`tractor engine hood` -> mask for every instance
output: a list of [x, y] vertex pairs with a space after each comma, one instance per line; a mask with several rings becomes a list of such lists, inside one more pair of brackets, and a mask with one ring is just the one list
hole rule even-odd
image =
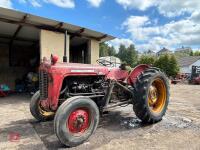
[[107, 67], [98, 65], [85, 64], [73, 63], [59, 63], [59, 62], [53, 65], [48, 61], [46, 61], [42, 63], [40, 67], [40, 70], [45, 70], [50, 73], [68, 74], [77, 75], [107, 75], [109, 73], [109, 69]]

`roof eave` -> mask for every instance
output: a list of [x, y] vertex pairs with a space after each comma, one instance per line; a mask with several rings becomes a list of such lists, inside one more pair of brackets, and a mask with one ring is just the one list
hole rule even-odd
[[[0, 21], [9, 23], [14, 24], [18, 24], [18, 25], [34, 27], [36, 28], [49, 30], [52, 31], [61, 32], [63, 33], [67, 31], [70, 34], [74, 36], [76, 36], [85, 37], [90, 39], [94, 39], [101, 42], [109, 41], [114, 39], [117, 37], [103, 33], [99, 32], [86, 28], [74, 25], [67, 23], [62, 22], [51, 19], [46, 18], [30, 14], [18, 11], [0, 7]], [[24, 16], [28, 16], [27, 22], [21, 22], [21, 20]]]

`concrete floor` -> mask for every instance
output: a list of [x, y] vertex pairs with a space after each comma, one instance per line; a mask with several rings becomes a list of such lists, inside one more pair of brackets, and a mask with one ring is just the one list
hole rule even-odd
[[[70, 149], [98, 149], [102, 150], [119, 149], [196, 149], [200, 149], [200, 86], [186, 85], [171, 85], [171, 95], [170, 102], [166, 116], [164, 117], [162, 121], [156, 124], [147, 126], [143, 125], [134, 115], [131, 105], [127, 107], [118, 109], [101, 118], [100, 123], [96, 132], [88, 141], [81, 145]], [[4, 98], [0, 98], [0, 111], [1, 109], [0, 118], [0, 149], [13, 149], [28, 150], [37, 149], [35, 150], [44, 149], [68, 149], [59, 142], [53, 131], [53, 122], [47, 122], [39, 123], [32, 117], [29, 111], [29, 105], [30, 97], [23, 95], [15, 95]]]

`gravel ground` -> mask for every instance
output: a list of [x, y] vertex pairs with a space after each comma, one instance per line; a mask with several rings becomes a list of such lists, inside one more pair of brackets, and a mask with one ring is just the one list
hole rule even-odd
[[171, 95], [170, 102], [167, 113], [161, 122], [153, 125], [143, 125], [136, 117], [133, 112], [131, 105], [127, 107], [117, 109], [112, 111], [101, 119], [100, 123], [96, 132], [92, 135], [90, 139], [80, 146], [71, 148], [67, 148], [60, 143], [54, 133], [53, 128], [53, 122], [47, 122], [39, 123], [32, 117], [29, 111], [29, 105], [30, 97], [23, 95], [15, 95], [4, 98], [0, 98], [0, 108], [1, 112], [0, 117], [0, 149], [13, 149], [28, 150], [37, 149], [35, 150], [44, 149], [65, 149], [76, 150], [80, 149], [84, 150], [92, 149], [105, 150], [128, 149], [181, 149], [200, 149], [200, 86], [196, 85], [171, 85]]

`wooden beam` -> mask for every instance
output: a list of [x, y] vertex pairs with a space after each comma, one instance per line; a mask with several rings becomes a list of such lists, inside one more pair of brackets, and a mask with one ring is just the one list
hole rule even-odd
[[55, 27], [57, 29], [61, 29], [64, 23], [62, 22], [58, 23]]
[[[11, 46], [13, 42], [22, 28], [24, 26], [20, 25], [19, 25], [14, 34], [13, 35], [13, 36], [10, 42], [10, 44]], [[23, 23], [25, 22], [28, 16], [27, 13], [22, 19], [20, 22]]]
[[84, 36], [80, 33], [83, 33], [85, 30], [85, 28], [81, 28], [81, 29], [73, 33], [70, 38], [72, 40], [74, 37], [79, 36], [77, 37], [81, 37]]
[[101, 37], [97, 38], [98, 41], [100, 41], [108, 36], [106, 33], [105, 35], [104, 35]]

